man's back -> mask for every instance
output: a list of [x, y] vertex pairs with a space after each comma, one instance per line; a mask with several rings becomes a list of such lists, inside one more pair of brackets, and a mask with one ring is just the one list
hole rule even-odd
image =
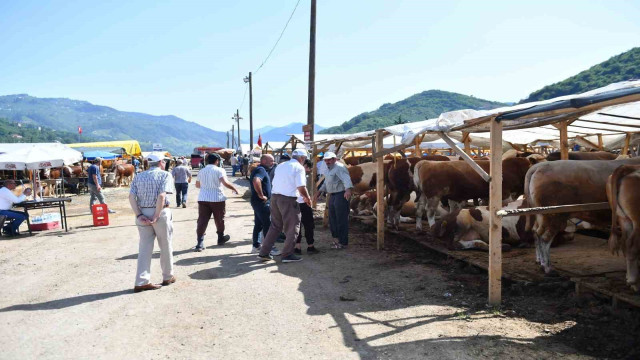
[[136, 176], [130, 186], [130, 193], [137, 195], [139, 207], [154, 207], [158, 195], [163, 192], [170, 193], [174, 193], [172, 177], [171, 174], [156, 167], [143, 172]]
[[291, 197], [297, 197], [298, 195], [297, 187], [306, 185], [305, 171], [301, 164], [293, 158], [292, 160], [279, 164], [275, 171], [272, 187], [273, 194], [279, 194]]
[[223, 169], [214, 165], [208, 165], [198, 173], [198, 180], [200, 184], [200, 188], [199, 201], [219, 202], [227, 200], [225, 195], [224, 195], [220, 178], [227, 176]]
[[261, 182], [262, 194], [268, 198], [272, 197], [271, 196], [272, 185], [271, 180], [267, 171], [264, 166], [260, 165], [253, 170], [251, 174], [249, 179], [250, 183], [252, 196], [251, 197], [251, 201], [255, 202], [256, 201], [263, 201], [259, 198], [253, 183], [254, 178], [259, 178]]
[[185, 165], [181, 165], [176, 167], [172, 170], [172, 174], [176, 183], [187, 183], [190, 176], [190, 171]]

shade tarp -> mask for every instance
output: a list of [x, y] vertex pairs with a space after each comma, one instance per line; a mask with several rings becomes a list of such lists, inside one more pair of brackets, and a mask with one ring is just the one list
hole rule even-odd
[[111, 152], [99, 151], [86, 151], [82, 153], [84, 154], [83, 155], [86, 160], [94, 160], [94, 159], [99, 157], [103, 159], [104, 160], [111, 160], [115, 159], [119, 157], [118, 155]]
[[169, 152], [163, 151], [157, 151], [155, 152], [141, 152], [141, 157], [142, 155], [143, 159], [147, 159], [151, 154], [153, 154], [161, 158], [165, 158], [166, 159], [171, 158], [171, 154]]
[[127, 154], [131, 156], [140, 156], [142, 153], [139, 143], [135, 140], [124, 140], [120, 141], [108, 141], [102, 142], [80, 143], [68, 144], [69, 147], [76, 148], [102, 148], [109, 147], [124, 148]]
[[26, 144], [0, 144], [0, 170], [33, 170], [60, 167], [73, 164], [82, 161], [83, 157], [79, 151], [70, 148], [63, 144], [57, 143], [30, 143]]

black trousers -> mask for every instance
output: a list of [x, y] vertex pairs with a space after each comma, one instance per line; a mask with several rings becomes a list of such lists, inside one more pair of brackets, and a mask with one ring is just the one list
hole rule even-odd
[[344, 191], [331, 194], [329, 202], [329, 221], [331, 233], [333, 238], [337, 238], [340, 244], [344, 245], [348, 245], [348, 234], [349, 208], [349, 201], [344, 198]]
[[[304, 228], [304, 233], [306, 241], [308, 245], [314, 245], [314, 231], [315, 225], [313, 215], [313, 209], [305, 203], [300, 203], [301, 219], [301, 223]], [[296, 243], [301, 243], [302, 237], [302, 231], [300, 231], [297, 238]]]

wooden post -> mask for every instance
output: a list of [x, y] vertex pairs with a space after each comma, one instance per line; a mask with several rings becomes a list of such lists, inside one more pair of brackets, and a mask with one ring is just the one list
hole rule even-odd
[[568, 138], [567, 123], [568, 122], [564, 121], [559, 124], [560, 136], [560, 142], [561, 160], [568, 160], [569, 158], [569, 153], [568, 155], [569, 149]]
[[[385, 222], [384, 216], [385, 212], [384, 193], [384, 162], [382, 158], [377, 161], [376, 183], [377, 197], [377, 250], [381, 250], [384, 248]], [[376, 130], [375, 138], [376, 146], [376, 151], [379, 151], [383, 149], [383, 130]]]
[[463, 139], [464, 148], [464, 152], [469, 155], [471, 155], [470, 140], [470, 134], [467, 132], [462, 132], [463, 136], [462, 141]]
[[490, 211], [489, 228], [489, 304], [495, 306], [501, 303], [502, 249], [502, 219], [497, 215], [497, 211], [501, 210], [502, 204], [502, 124], [493, 119], [490, 125], [491, 135], [490, 140], [491, 144], [490, 155], [490, 200], [489, 207]]
[[416, 136], [414, 139], [415, 148], [414, 151], [414, 156], [416, 157], [420, 157], [422, 156], [420, 146], [422, 137], [420, 135], [416, 135]]
[[631, 133], [626, 133], [625, 141], [623, 147], [621, 151], [621, 155], [628, 155], [629, 151], [629, 147], [631, 138]]
[[318, 154], [317, 149], [317, 145], [313, 144], [312, 162], [313, 166], [311, 174], [311, 178], [310, 195], [312, 199], [312, 206], [315, 210], [316, 204], [315, 198], [316, 188], [317, 166], [317, 156]]
[[602, 134], [597, 134], [598, 140], [598, 148], [600, 151], [604, 150], [603, 141], [603, 139]]

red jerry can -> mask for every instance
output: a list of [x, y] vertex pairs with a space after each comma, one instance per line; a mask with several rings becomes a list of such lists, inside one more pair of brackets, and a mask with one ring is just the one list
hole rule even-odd
[[106, 204], [96, 204], [92, 206], [93, 220], [93, 225], [96, 226], [108, 226], [109, 224], [108, 212], [108, 208]]

